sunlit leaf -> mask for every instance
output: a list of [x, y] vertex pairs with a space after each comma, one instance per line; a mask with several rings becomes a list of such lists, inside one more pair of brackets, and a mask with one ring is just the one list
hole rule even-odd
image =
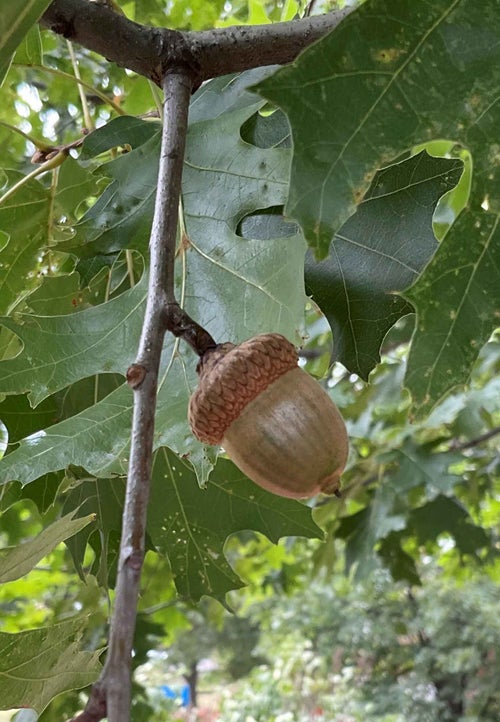
[[0, 551], [0, 584], [17, 579], [26, 574], [45, 556], [49, 553], [61, 542], [76, 534], [96, 518], [94, 514], [84, 517], [73, 519], [75, 511], [54, 522], [35, 537], [14, 548]]
[[[49, 213], [49, 192], [37, 180], [33, 179], [26, 183], [13, 195], [0, 205], [0, 222], [1, 236], [6, 242], [1, 244], [0, 275], [0, 312], [5, 314], [18, 304], [20, 299], [39, 284], [36, 273], [46, 244]], [[5, 178], [5, 187], [10, 187], [24, 178], [24, 174], [17, 171], [9, 171]]]

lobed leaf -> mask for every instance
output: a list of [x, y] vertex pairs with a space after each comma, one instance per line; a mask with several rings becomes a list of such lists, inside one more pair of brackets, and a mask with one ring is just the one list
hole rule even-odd
[[54, 522], [34, 538], [24, 542], [12, 549], [2, 550], [0, 554], [0, 583], [5, 583], [20, 578], [29, 572], [41, 559], [52, 551], [58, 544], [81, 531], [86, 526], [96, 519], [94, 514], [73, 519], [74, 511]]
[[433, 213], [440, 197], [456, 185], [462, 172], [462, 161], [431, 157], [424, 151], [419, 154], [377, 173], [368, 192], [352, 217], [346, 221], [335, 236], [327, 258], [320, 262], [316, 262], [310, 250], [306, 257], [305, 275], [307, 288], [327, 317], [333, 333], [333, 351], [335, 359], [342, 362], [348, 369], [365, 379], [380, 359], [380, 347], [389, 328], [403, 315], [414, 310], [398, 292], [403, 291], [416, 279], [437, 248], [437, 243], [432, 226]]
[[[127, 384], [123, 384], [96, 403], [63, 421], [33, 433], [22, 441], [17, 448], [3, 458], [0, 463], [0, 485], [14, 479], [26, 485], [44, 474], [66, 468], [70, 464], [83, 467], [91, 474], [101, 478], [116, 474], [125, 474], [128, 464], [133, 397], [131, 390]], [[170, 338], [165, 348], [160, 372], [154, 448], [167, 445], [185, 456], [194, 467], [201, 482], [206, 481], [215, 461], [215, 450], [213, 455], [193, 437], [187, 422], [187, 405], [189, 396], [196, 383], [194, 354], [188, 350], [186, 356], [178, 350], [178, 343]], [[116, 348], [111, 350], [116, 356]]]
[[100, 651], [89, 652], [85, 651], [81, 639], [89, 620], [84, 618], [65, 622], [50, 627], [13, 634], [0, 633], [0, 709], [5, 710], [22, 707], [33, 708], [40, 714], [54, 697], [63, 692], [88, 686], [97, 679], [100, 669], [99, 659]]
[[206, 489], [200, 489], [195, 477], [188, 465], [165, 448], [156, 453], [153, 469], [153, 480], [148, 515], [148, 533], [159, 551], [168, 556], [179, 594], [196, 602], [204, 593], [222, 599], [227, 592], [243, 585], [227, 561], [223, 549], [226, 538], [231, 534], [248, 529], [259, 531], [276, 543], [282, 536], [289, 535], [320, 538], [324, 535], [312, 519], [310, 508], [296, 501], [275, 496], [252, 483], [230, 462], [220, 459]]
[[0, 323], [10, 329], [24, 342], [23, 352], [14, 358], [0, 362], [0, 372], [2, 376], [2, 392], [9, 394], [28, 392], [31, 404], [35, 406], [50, 395], [82, 378], [101, 372], [125, 372], [135, 355], [143, 318], [148, 277], [144, 276], [135, 287], [106, 303], [71, 314], [59, 316], [37, 316], [33, 314], [18, 314], [15, 319], [7, 317], [0, 318]]
[[[378, 169], [416, 145], [443, 138], [461, 143], [472, 155], [473, 171], [467, 218], [447, 236], [440, 251], [418, 285], [407, 297], [415, 303], [419, 322], [415, 333], [407, 383], [415, 399], [415, 411], [428, 411], [447, 390], [466, 379], [474, 359], [498, 321], [498, 235], [496, 231], [500, 178], [497, 156], [500, 109], [497, 101], [500, 78], [500, 17], [496, 0], [475, 3], [470, 0], [438, 0], [424, 7], [421, 3], [402, 3], [397, 0], [374, 0], [364, 3], [330, 34], [301, 54], [297, 61], [259, 84], [258, 91], [285, 110], [291, 124], [294, 143], [290, 195], [285, 212], [300, 222], [308, 242], [319, 256], [326, 256], [333, 240], [333, 255], [338, 243], [334, 236], [359, 203]], [[474, 309], [482, 316], [474, 333], [469, 321]], [[487, 296], [496, 288], [492, 300], [479, 310], [478, 299]], [[447, 277], [446, 288], [435, 280]], [[462, 316], [465, 322], [453, 322]]]
[[419, 418], [430, 412], [442, 396], [455, 386], [467, 382], [473, 365], [481, 348], [488, 340], [500, 317], [500, 216], [480, 211], [465, 210], [440, 245], [437, 253], [420, 279], [404, 294], [418, 310], [416, 327], [410, 351], [405, 382], [413, 397], [412, 416]]

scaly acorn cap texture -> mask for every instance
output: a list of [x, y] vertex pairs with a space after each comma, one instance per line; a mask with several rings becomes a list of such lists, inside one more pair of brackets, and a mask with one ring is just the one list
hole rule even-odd
[[205, 353], [197, 367], [201, 382], [189, 401], [189, 421], [194, 434], [202, 442], [214, 445], [221, 444], [234, 463], [250, 478], [264, 488], [283, 496], [301, 498], [320, 493], [335, 493], [339, 486], [339, 479], [348, 456], [348, 441], [344, 423], [339, 411], [328, 395], [314, 379], [298, 366], [298, 355], [294, 346], [282, 334], [260, 334], [239, 345], [223, 343]]

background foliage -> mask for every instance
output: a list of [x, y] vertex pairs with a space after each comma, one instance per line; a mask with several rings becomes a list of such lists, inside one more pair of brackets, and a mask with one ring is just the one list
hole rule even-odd
[[[219, 340], [239, 341], [262, 331], [279, 331], [304, 348], [303, 366], [324, 383], [346, 418], [352, 445], [341, 498], [303, 503], [278, 498], [253, 486], [231, 463], [194, 441], [186, 422], [187, 400], [196, 383], [195, 356], [176, 341], [166, 339], [158, 403], [149, 544], [136, 641], [137, 684], [133, 719], [170, 719], [172, 712], [154, 691], [166, 669], [189, 676], [205, 656], [217, 661], [213, 683], [239, 679], [222, 705], [221, 720], [312, 720], [495, 720], [498, 716], [498, 526], [499, 337], [498, 155], [497, 150], [500, 15], [498, 1], [440, 0], [431, 6], [393, 0], [367, 1], [332, 33], [284, 69], [264, 68], [208, 82], [193, 95], [183, 181], [177, 276], [178, 295], [188, 311]], [[135, 354], [145, 305], [148, 240], [154, 199], [160, 131], [158, 90], [145, 81], [34, 25], [48, 2], [19, 2], [0, 12], [0, 141], [3, 149], [0, 176], [0, 429], [4, 455], [0, 463], [0, 609], [0, 698], [3, 707], [32, 707], [18, 721], [62, 719], [83, 704], [76, 691], [97, 678], [115, 575], [129, 440], [132, 395], [123, 377]], [[306, 9], [296, 2], [214, 2], [140, 0], [118, 3], [125, 14], [140, 22], [192, 29], [289, 19]]]

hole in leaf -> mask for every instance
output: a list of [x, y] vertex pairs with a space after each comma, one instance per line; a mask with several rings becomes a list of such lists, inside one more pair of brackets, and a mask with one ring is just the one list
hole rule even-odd
[[284, 219], [282, 206], [278, 206], [265, 209], [259, 209], [244, 217], [238, 224], [236, 231], [237, 235], [248, 240], [270, 240], [295, 236], [298, 231], [298, 224]]

